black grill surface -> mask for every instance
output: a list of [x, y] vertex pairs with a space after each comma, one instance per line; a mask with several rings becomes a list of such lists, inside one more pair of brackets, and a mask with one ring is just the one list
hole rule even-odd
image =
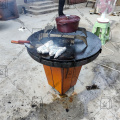
[[[28, 39], [34, 47], [35, 48], [27, 48], [27, 50], [29, 54], [32, 58], [38, 62], [48, 66], [65, 68], [74, 67], [80, 66], [88, 63], [94, 60], [101, 52], [101, 42], [99, 38], [95, 35], [92, 33], [87, 31], [87, 42], [88, 46], [86, 46], [86, 45], [82, 40], [78, 39], [69, 38], [69, 36], [81, 35], [84, 36], [84, 34], [82, 31], [78, 31], [73, 33], [68, 33], [66, 34], [58, 32], [55, 28], [53, 31], [49, 30], [45, 33], [49, 34], [50, 32], [50, 37], [46, 36], [44, 38], [43, 32], [44, 34], [44, 30], [39, 31], [31, 35]], [[65, 52], [60, 56], [56, 59], [53, 58], [55, 57], [50, 57], [49, 54], [39, 54], [36, 49], [50, 40], [53, 40], [54, 44], [61, 47], [65, 47], [67, 48], [66, 52]], [[58, 37], [51, 37], [51, 34], [56, 34], [60, 36]], [[62, 37], [62, 35], [66, 35], [68, 37]]]

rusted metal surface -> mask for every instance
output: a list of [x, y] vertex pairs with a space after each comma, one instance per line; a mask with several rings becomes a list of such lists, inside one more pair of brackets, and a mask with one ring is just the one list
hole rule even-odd
[[46, 75], [49, 85], [50, 85], [54, 88], [61, 94], [63, 95], [64, 94], [72, 87], [76, 84], [79, 74], [81, 70], [82, 66], [78, 67], [74, 67], [67, 69], [68, 68], [63, 68], [51, 67], [44, 65], [44, 68]]

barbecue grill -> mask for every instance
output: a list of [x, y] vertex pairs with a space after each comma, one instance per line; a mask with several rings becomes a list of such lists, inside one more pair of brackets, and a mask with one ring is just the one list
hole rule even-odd
[[[57, 90], [61, 94], [63, 94], [76, 84], [82, 65], [89, 63], [98, 57], [98, 56], [101, 52], [101, 42], [99, 38], [97, 36], [90, 32], [85, 30], [85, 28], [79, 28], [76, 32], [70, 33], [63, 33], [59, 32], [55, 27], [53, 29], [43, 30], [37, 32], [31, 35], [28, 39], [29, 42], [35, 47], [33, 48], [27, 48], [27, 50], [30, 56], [36, 61], [42, 64], [43, 64], [48, 82], [49, 84], [50, 85]], [[50, 57], [49, 54], [40, 54], [37, 52], [37, 48], [42, 45], [51, 40], [52, 40], [53, 40], [54, 44], [60, 47], [65, 47], [67, 48], [66, 52], [65, 52], [57, 58], [55, 59], [54, 57]]]

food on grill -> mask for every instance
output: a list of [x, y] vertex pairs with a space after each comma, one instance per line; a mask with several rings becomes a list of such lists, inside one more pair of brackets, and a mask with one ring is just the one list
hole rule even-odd
[[37, 52], [40, 53], [44, 54], [49, 53], [49, 56], [54, 56], [55, 55], [54, 59], [55, 58], [58, 58], [62, 53], [66, 51], [66, 47], [59, 47], [55, 45], [54, 44], [52, 40], [49, 41], [43, 45], [37, 48]]
[[53, 45], [54, 44], [52, 40], [49, 41], [43, 45], [38, 48], [37, 47], [37, 52], [39, 53], [46, 54], [44, 53], [49, 53], [49, 46]]
[[58, 50], [58, 47], [56, 46], [50, 46], [49, 50], [50, 50], [49, 54], [50, 56], [54, 56]]
[[40, 46], [38, 49], [37, 47], [37, 52], [39, 53], [46, 54], [44, 53], [49, 53], [49, 49], [44, 45]]
[[63, 47], [57, 51], [54, 58], [55, 58], [59, 57], [62, 53], [66, 51], [66, 47]]
[[48, 48], [48, 47], [53, 45], [54, 44], [52, 40], [48, 41], [47, 43], [43, 44]]

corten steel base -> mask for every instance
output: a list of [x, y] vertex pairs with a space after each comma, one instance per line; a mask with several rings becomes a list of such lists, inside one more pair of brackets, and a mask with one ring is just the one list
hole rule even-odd
[[49, 85], [56, 89], [60, 94], [64, 94], [72, 87], [76, 84], [80, 71], [82, 67], [83, 66], [77, 67], [67, 68], [63, 68], [51, 67], [44, 65], [43, 64], [46, 75]]

